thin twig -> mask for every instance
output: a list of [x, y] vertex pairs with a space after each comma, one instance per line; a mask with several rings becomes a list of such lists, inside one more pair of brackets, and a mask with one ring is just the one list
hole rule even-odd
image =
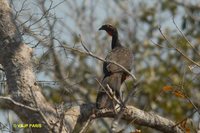
[[38, 110], [29, 106], [22, 104], [18, 102], [17, 102], [11, 98], [10, 97], [6, 97], [0, 96], [0, 101], [1, 99], [4, 100], [8, 101], [15, 105], [20, 107], [23, 108], [36, 112], [38, 112]]
[[124, 104], [126, 104], [131, 96], [133, 96], [136, 92], [138, 85], [139, 87], [140, 82], [136, 82], [133, 86], [133, 88], [124, 101]]
[[86, 122], [82, 127], [79, 133], [86, 133], [89, 126], [92, 121], [92, 117], [90, 116], [88, 120]]
[[195, 112], [196, 114], [197, 110], [195, 110], [195, 111], [190, 114], [190, 115], [186, 117], [182, 120], [176, 123], [173, 127], [175, 127], [179, 125], [184, 121], [185, 121], [189, 118], [193, 116]]
[[110, 94], [111, 92], [112, 96], [112, 100], [113, 98], [119, 105], [123, 105], [122, 104], [117, 98], [115, 94], [114, 96], [114, 93], [112, 91], [112, 90], [108, 84], [106, 85], [109, 91]]
[[81, 42], [81, 43], [83, 47], [87, 52], [89, 55], [102, 61], [115, 64], [116, 65], [121, 68], [130, 75], [131, 75], [131, 76], [135, 81], [136, 79], [136, 77], [132, 74], [124, 67], [116, 62], [111, 60], [105, 60], [102, 58], [95, 55], [91, 52], [90, 52], [88, 48], [84, 45], [82, 40], [80, 36]]
[[79, 35], [81, 43], [81, 44], [85, 50], [89, 53], [90, 53], [89, 49], [85, 46], [82, 40], [81, 35]]
[[2, 68], [0, 68], [1, 71], [5, 72], [6, 71]]
[[[134, 85], [132, 90], [126, 98], [123, 103], [125, 105], [128, 101], [131, 96], [136, 92], [137, 88], [137, 86], [138, 86], [140, 82], [136, 82]], [[115, 118], [112, 126], [114, 126], [115, 123], [116, 125], [120, 122], [119, 121], [122, 117], [123, 116], [124, 108], [121, 108], [116, 118]], [[133, 121], [134, 121], [134, 120], [133, 119]]]
[[95, 77], [95, 79], [100, 86], [106, 93], [109, 97], [111, 100], [112, 98], [112, 96], [110, 94], [101, 83], [102, 82], [99, 82]]
[[180, 29], [176, 23], [173, 17], [173, 22], [177, 29], [188, 43], [190, 46], [190, 48], [191, 46], [194, 51], [194, 53], [195, 51], [200, 58], [200, 54], [197, 50], [191, 43]]
[[66, 46], [61, 46], [64, 47], [66, 49], [81, 53], [81, 54], [88, 55], [101, 61], [111, 63], [116, 65], [122, 69], [127, 73], [135, 80], [137, 80], [135, 76], [131, 73], [124, 67], [116, 62], [112, 60], [106, 60], [101, 57], [97, 56], [91, 52], [90, 51], [88, 52], [83, 51], [75, 48], [73, 48]]
[[95, 80], [97, 81], [101, 88], [103, 88], [103, 89], [109, 97], [109, 98], [115, 100], [118, 104], [122, 104], [120, 102], [113, 93], [112, 90], [108, 84], [106, 85], [107, 89], [96, 79]]
[[51, 126], [48, 121], [46, 117], [42, 111], [40, 109], [35, 98], [35, 95], [34, 94], [31, 86], [29, 86], [33, 99], [34, 102], [37, 110], [43, 119], [44, 121], [47, 125], [50, 130], [53, 131], [53, 128], [52, 130]]
[[[12, 131], [10, 127], [9, 128], [7, 124], [2, 124], [4, 123], [0, 122], [0, 131], [5, 131], [9, 133], [14, 133], [14, 131]], [[7, 128], [6, 129], [6, 130], [3, 129]]]
[[186, 59], [190, 62], [200, 67], [200, 64], [199, 64], [191, 59], [187, 56], [179, 49], [175, 46], [170, 43], [170, 42], [161, 30], [160, 26], [159, 29], [159, 30], [161, 34], [168, 43], [169, 44], [174, 48], [175, 48], [177, 52], [178, 52]]
[[187, 99], [190, 104], [192, 104], [192, 105], [198, 113], [200, 116], [200, 110], [199, 109], [192, 101], [185, 93], [184, 95], [186, 99]]
[[151, 41], [152, 43], [160, 48], [166, 48], [164, 49], [175, 50], [173, 48], [165, 47], [157, 43], [152, 40]]

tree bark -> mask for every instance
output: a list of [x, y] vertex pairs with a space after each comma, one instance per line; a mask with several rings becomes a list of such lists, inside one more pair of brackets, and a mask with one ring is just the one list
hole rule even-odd
[[[55, 109], [47, 102], [36, 83], [35, 76], [33, 72], [31, 58], [32, 53], [32, 49], [30, 48], [22, 42], [22, 37], [13, 19], [12, 13], [7, 0], [0, 0], [0, 26], [1, 24], [0, 31], [0, 62], [3, 67], [4, 68], [7, 80], [9, 94], [12, 99], [17, 102], [36, 109], [38, 110], [35, 112], [28, 111], [18, 108], [13, 108], [13, 111], [21, 118], [24, 123], [41, 123], [43, 124], [42, 128], [32, 128], [33, 132], [48, 132], [46, 131], [55, 132], [59, 132], [59, 121], [60, 121]], [[69, 132], [73, 129], [74, 123], [68, 121], [66, 127], [68, 127], [66, 131]]]
[[[22, 36], [18, 29], [16, 24], [13, 18], [12, 12], [7, 0], [0, 0], [0, 63], [4, 68], [7, 80], [9, 96], [5, 97], [0, 96], [0, 107], [6, 109], [10, 109], [14, 111], [20, 118], [24, 123], [41, 123], [43, 128], [31, 128], [32, 132], [42, 133], [43, 132], [72, 132], [77, 124], [82, 125], [90, 118], [94, 119], [100, 117], [116, 117], [117, 113], [116, 115], [113, 111], [97, 111], [94, 104], [84, 104], [80, 106], [73, 106], [69, 109], [59, 113], [57, 111], [51, 104], [47, 102], [40, 89], [41, 89], [36, 83], [35, 74], [34, 76], [31, 59], [32, 55], [32, 49], [28, 45], [24, 44], [22, 40]], [[163, 132], [167, 132], [180, 133], [182, 132], [177, 126], [173, 127], [175, 123], [169, 120], [154, 114], [145, 112], [134, 107], [131, 106], [123, 111], [122, 119], [129, 121], [135, 120], [134, 123], [142, 126], [146, 126], [154, 128]]]

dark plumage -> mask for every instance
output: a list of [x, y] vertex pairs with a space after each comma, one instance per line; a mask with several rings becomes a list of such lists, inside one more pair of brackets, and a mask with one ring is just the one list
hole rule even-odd
[[[113, 98], [108, 95], [109, 92], [107, 86], [108, 84], [110, 88], [111, 88], [113, 93], [115, 93], [116, 98], [120, 100], [121, 100], [120, 98], [120, 94], [119, 90], [121, 85], [121, 80], [120, 82], [121, 76], [121, 75], [117, 73], [113, 73], [115, 74], [112, 74], [112, 76], [104, 76], [103, 81], [102, 79], [101, 85], [105, 88], [103, 89], [101, 86], [97, 96], [96, 103], [97, 108], [100, 109], [105, 108], [110, 109], [114, 109], [115, 105], [116, 105], [116, 101], [112, 99]], [[105, 89], [107, 90], [107, 92], [104, 90]]]
[[[108, 54], [105, 59], [114, 61], [123, 66], [128, 70], [131, 71], [132, 66], [132, 62], [133, 58], [132, 51], [122, 46], [118, 38], [118, 32], [116, 28], [110, 25], [104, 25], [98, 30], [105, 30], [111, 37], [112, 35], [112, 40], [111, 47], [112, 49]], [[121, 101], [122, 101], [120, 95], [120, 89], [121, 85], [124, 81], [128, 75], [123, 69], [114, 64], [108, 62], [104, 62], [103, 67], [104, 77], [101, 84], [102, 84], [105, 89], [107, 89], [107, 84], [108, 84], [114, 93], [117, 98]], [[112, 108], [115, 106], [116, 102], [111, 99], [110, 98], [105, 91], [101, 87], [100, 91], [97, 96], [97, 108], [101, 109], [102, 108]]]

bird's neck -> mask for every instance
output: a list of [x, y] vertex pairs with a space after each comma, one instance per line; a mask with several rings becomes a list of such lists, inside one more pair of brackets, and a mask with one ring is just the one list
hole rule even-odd
[[117, 33], [113, 35], [112, 38], [112, 44], [111, 45], [112, 49], [116, 48], [117, 47], [121, 47], [120, 41], [119, 41], [118, 37], [118, 33]]

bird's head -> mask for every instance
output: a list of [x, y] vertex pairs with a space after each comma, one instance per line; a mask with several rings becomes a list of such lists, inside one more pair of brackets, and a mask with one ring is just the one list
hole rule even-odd
[[106, 25], [102, 25], [99, 29], [100, 30], [104, 30], [111, 36], [118, 34], [117, 33], [117, 29], [111, 25], [109, 24], [104, 24]]

